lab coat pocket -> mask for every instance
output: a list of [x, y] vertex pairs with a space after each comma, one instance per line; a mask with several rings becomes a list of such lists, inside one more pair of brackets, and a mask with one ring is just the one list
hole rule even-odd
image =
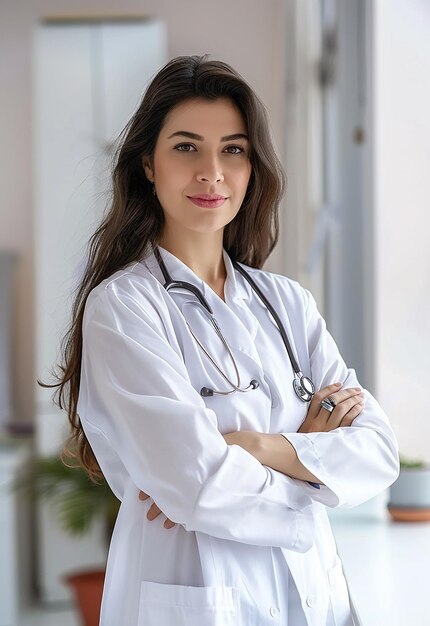
[[217, 587], [198, 587], [156, 583], [143, 581], [141, 585], [138, 626], [232, 626], [238, 623], [238, 589], [234, 587], [223, 586]]
[[342, 565], [340, 558], [336, 555], [336, 561], [335, 566], [327, 571], [330, 594], [330, 599], [334, 622], [335, 626], [350, 626], [353, 624], [351, 616], [351, 612], [348, 589], [345, 577], [343, 572]]

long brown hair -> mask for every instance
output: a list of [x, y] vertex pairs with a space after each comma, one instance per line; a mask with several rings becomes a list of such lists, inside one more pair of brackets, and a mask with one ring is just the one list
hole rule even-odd
[[144, 259], [153, 244], [157, 244], [161, 237], [164, 221], [162, 208], [143, 169], [142, 159], [145, 155], [152, 165], [156, 142], [166, 116], [171, 109], [183, 101], [198, 98], [213, 100], [221, 97], [228, 98], [237, 106], [243, 117], [250, 142], [250, 159], [252, 170], [247, 190], [238, 214], [224, 229], [223, 245], [232, 258], [253, 267], [261, 268], [277, 242], [279, 225], [278, 216], [279, 204], [286, 188], [286, 175], [272, 145], [267, 114], [264, 105], [243, 78], [227, 63], [208, 59], [209, 55], [178, 56], [166, 64], [155, 76], [149, 85], [137, 110], [121, 134], [113, 165], [112, 182], [112, 200], [101, 223], [89, 240], [87, 264], [81, 281], [74, 293], [70, 326], [61, 343], [62, 362], [58, 366], [61, 373], [53, 375], [58, 382], [54, 384], [37, 383], [44, 387], [58, 387], [52, 398], [61, 409], [66, 408], [70, 422], [71, 434], [64, 448], [63, 456], [75, 459], [85, 468], [90, 478], [95, 481], [101, 476], [101, 471], [84, 432], [76, 409], [79, 394], [82, 350], [82, 323], [87, 295], [103, 280], [132, 262]]

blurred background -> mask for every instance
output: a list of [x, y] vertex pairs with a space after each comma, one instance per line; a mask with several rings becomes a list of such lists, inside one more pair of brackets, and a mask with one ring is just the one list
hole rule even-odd
[[[56, 511], [46, 502], [34, 502], [11, 485], [34, 468], [34, 460], [55, 458], [67, 434], [66, 416], [52, 403], [52, 392], [36, 385], [36, 377], [48, 382], [68, 324], [73, 291], [79, 281], [89, 236], [93, 233], [107, 202], [113, 143], [136, 108], [148, 82], [170, 58], [184, 54], [205, 54], [231, 64], [250, 83], [267, 107], [274, 142], [288, 176], [288, 189], [282, 206], [280, 241], [264, 268], [293, 277], [312, 292], [348, 366], [356, 369], [360, 383], [375, 395], [391, 419], [402, 455], [430, 463], [430, 427], [427, 398], [430, 369], [430, 247], [427, 239], [430, 225], [430, 2], [426, 0], [196, 0], [21, 0], [0, 0], [0, 22], [0, 240], [0, 626], [80, 625], [74, 594], [63, 578], [70, 573], [104, 567], [106, 546], [103, 516], [97, 517], [86, 532], [75, 536], [63, 529]], [[430, 566], [430, 523], [410, 524], [391, 521], [386, 510], [389, 492], [353, 511], [331, 513], [344, 568], [364, 624], [429, 624], [426, 591], [415, 581], [427, 579]]]

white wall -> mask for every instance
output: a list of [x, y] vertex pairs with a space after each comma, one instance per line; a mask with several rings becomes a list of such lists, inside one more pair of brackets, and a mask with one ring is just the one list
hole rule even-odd
[[272, 123], [275, 141], [279, 140], [278, 151], [282, 158], [283, 142], [283, 112], [285, 105], [284, 77], [285, 73], [284, 2], [280, 0], [269, 0], [254, 2], [247, 0], [204, 2], [200, 0], [120, 0], [2, 0], [0, 4], [0, 136], [3, 140], [0, 155], [0, 249], [14, 250], [20, 255], [17, 270], [18, 283], [15, 304], [16, 315], [13, 341], [14, 349], [13, 377], [14, 381], [14, 401], [17, 419], [33, 419], [35, 377], [40, 375], [34, 368], [34, 296], [32, 280], [33, 240], [33, 210], [31, 144], [32, 127], [31, 118], [32, 78], [31, 74], [33, 25], [40, 17], [56, 14], [138, 14], [147, 13], [161, 17], [167, 24], [171, 57], [183, 54], [199, 54], [208, 53], [231, 64], [249, 81], [267, 106]]
[[374, 42], [375, 60], [374, 90], [375, 158], [374, 184], [375, 192], [375, 212], [376, 346], [376, 386], [378, 398], [389, 415], [398, 435], [401, 452], [414, 456], [420, 455], [430, 461], [430, 427], [428, 401], [430, 373], [430, 173], [430, 2], [426, 0], [376, 0], [374, 4], [375, 18]]

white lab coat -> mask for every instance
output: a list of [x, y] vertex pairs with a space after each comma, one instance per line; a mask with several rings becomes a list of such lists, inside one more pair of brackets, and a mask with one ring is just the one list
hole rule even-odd
[[[242, 387], [255, 377], [261, 385], [250, 392], [202, 398], [199, 391], [203, 385], [226, 390], [226, 384], [191, 336], [185, 320], [234, 381], [234, 369], [204, 310], [191, 293], [178, 290], [164, 291], [162, 273], [152, 252], [147, 258], [113, 274], [89, 293], [83, 323], [83, 350], [78, 415], [107, 481], [122, 503], [110, 545], [100, 626], [346, 626], [352, 624], [346, 584], [325, 507], [352, 507], [369, 499], [391, 484], [399, 474], [397, 442], [387, 417], [373, 396], [366, 391], [366, 407], [350, 426], [323, 433], [297, 434], [309, 407], [297, 398], [292, 387], [293, 371], [280, 334], [265, 306], [223, 252], [226, 267], [225, 302], [174, 255], [159, 247], [171, 277], [198, 285], [208, 300], [238, 364]], [[317, 389], [340, 380], [346, 388], [359, 385], [354, 370], [346, 367], [309, 291], [287, 277], [244, 266], [273, 304], [285, 328], [304, 374], [312, 377]], [[228, 446], [221, 434], [237, 430], [282, 433], [294, 446], [302, 463], [325, 484], [319, 489], [266, 467], [237, 444]], [[150, 522], [145, 516], [154, 500], [165, 514]], [[171, 529], [164, 529], [165, 515], [177, 524]], [[138, 499], [139, 489], [151, 495], [145, 502]]]

